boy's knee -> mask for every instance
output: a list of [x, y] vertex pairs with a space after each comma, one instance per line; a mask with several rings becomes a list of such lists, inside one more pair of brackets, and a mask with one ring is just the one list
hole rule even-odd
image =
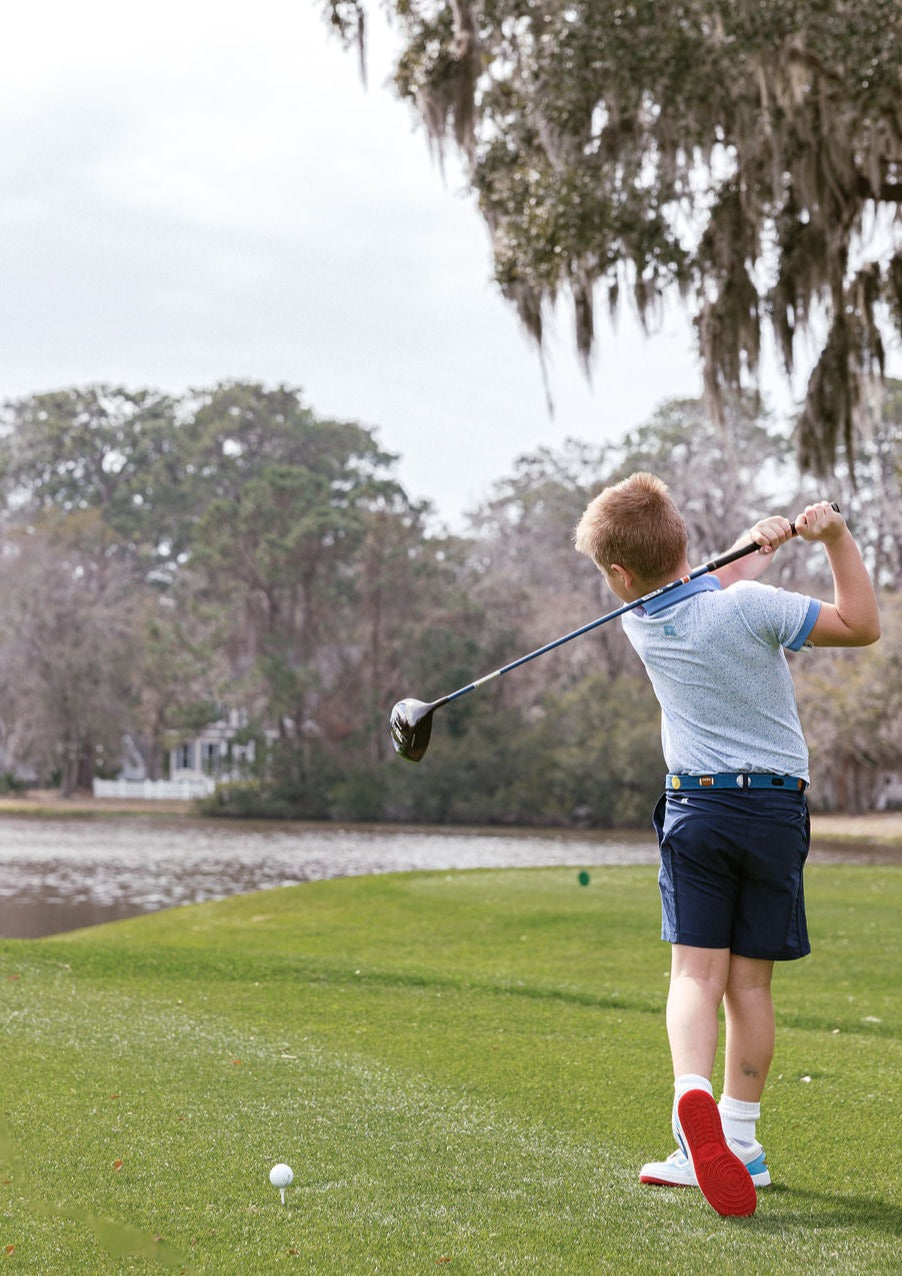
[[729, 950], [700, 948], [683, 945], [672, 945], [672, 956], [671, 980], [687, 979], [700, 984], [725, 987], [730, 974], [731, 960]]
[[770, 995], [774, 962], [734, 955], [731, 957], [726, 989], [726, 995], [738, 998]]

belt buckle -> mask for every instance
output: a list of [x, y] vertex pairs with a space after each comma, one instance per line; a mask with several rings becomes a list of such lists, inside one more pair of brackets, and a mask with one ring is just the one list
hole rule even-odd
[[748, 790], [751, 786], [751, 778], [749, 773], [737, 773], [736, 778], [736, 785], [742, 790]]

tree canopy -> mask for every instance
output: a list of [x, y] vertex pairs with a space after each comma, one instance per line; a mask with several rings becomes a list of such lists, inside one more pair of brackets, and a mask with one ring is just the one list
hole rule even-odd
[[[395, 459], [364, 426], [315, 415], [297, 388], [232, 381], [176, 396], [109, 385], [76, 387], [0, 405], [0, 788], [27, 772], [68, 792], [141, 757], [149, 776], [165, 773], [168, 753], [216, 722], [232, 732], [225, 751], [203, 763], [223, 779], [209, 805], [215, 813], [364, 820], [602, 825], [643, 820], [658, 795], [661, 765], [658, 710], [642, 666], [618, 625], [608, 625], [446, 707], [429, 763], [419, 768], [395, 760], [387, 730], [389, 708], [403, 694], [434, 698], [611, 609], [612, 599], [600, 576], [572, 547], [572, 530], [587, 501], [603, 486], [641, 468], [664, 475], [688, 524], [691, 561], [706, 561], [764, 512], [795, 513], [814, 497], [837, 499], [882, 590], [886, 638], [873, 652], [801, 653], [792, 666], [817, 774], [817, 802], [864, 808], [882, 793], [886, 773], [902, 765], [898, 636], [902, 622], [902, 382], [889, 381], [880, 421], [861, 443], [856, 486], [841, 463], [828, 484], [799, 476], [782, 435], [773, 432], [751, 395], [730, 400], [719, 428], [697, 400], [671, 400], [621, 441], [597, 449], [576, 440], [521, 456], [455, 536], [434, 526], [431, 508], [407, 496], [395, 473]], [[769, 571], [770, 583], [830, 598], [826, 555], [797, 540]]]
[[[827, 474], [840, 451], [851, 460], [871, 387], [883, 373], [887, 338], [902, 332], [902, 245], [898, 213], [902, 187], [902, 13], [896, 0], [671, 0], [387, 0], [403, 42], [395, 73], [397, 91], [415, 106], [433, 142], [458, 146], [493, 242], [496, 282], [540, 344], [549, 307], [562, 292], [573, 300], [578, 348], [587, 364], [595, 346], [597, 303], [603, 297], [614, 313], [628, 297], [649, 327], [664, 294], [677, 289], [694, 317], [709, 404], [718, 416], [726, 392], [755, 382], [765, 328], [772, 331], [788, 377], [798, 365], [810, 372], [797, 436], [802, 469]], [[345, 41], [363, 45], [367, 0], [324, 0], [327, 13]]]

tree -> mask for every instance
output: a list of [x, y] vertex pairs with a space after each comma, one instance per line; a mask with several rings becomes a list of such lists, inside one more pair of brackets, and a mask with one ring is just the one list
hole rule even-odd
[[220, 607], [200, 607], [193, 595], [191, 577], [182, 573], [168, 589], [153, 588], [145, 591], [142, 599], [135, 599], [135, 629], [133, 657], [135, 696], [129, 732], [143, 759], [149, 779], [157, 780], [163, 773], [164, 752], [219, 717], [222, 706], [215, 693], [228, 680], [226, 657], [217, 640], [223, 624]]
[[173, 500], [181, 467], [175, 402], [167, 395], [151, 390], [132, 391], [110, 385], [93, 385], [31, 396], [6, 404], [0, 441], [0, 493], [14, 518], [24, 512], [97, 510], [131, 554], [152, 562], [169, 554], [163, 544], [171, 541], [175, 510]]
[[[902, 24], [898, 0], [826, 3], [822, 0], [629, 0], [396, 0], [387, 6], [403, 37], [394, 80], [399, 94], [413, 104], [440, 151], [451, 138], [462, 154], [493, 242], [496, 280], [532, 336], [541, 343], [546, 309], [562, 290], [572, 298], [578, 348], [588, 363], [595, 340], [595, 308], [600, 293], [615, 313], [627, 294], [648, 325], [664, 293], [677, 289], [694, 314], [708, 397], [717, 416], [725, 394], [757, 373], [763, 329], [770, 326], [789, 375], [806, 335], [820, 343], [799, 425], [798, 441], [802, 468], [827, 474], [840, 451], [852, 458], [868, 380], [883, 370], [885, 334], [902, 330], [902, 242], [892, 215], [902, 197]], [[325, 10], [345, 42], [363, 42], [366, 0], [326, 0]]]
[[[375, 725], [372, 695], [388, 667], [391, 638], [389, 561], [394, 558], [395, 593], [404, 597], [414, 571], [403, 572], [422, 533], [422, 513], [411, 506], [389, 471], [394, 458], [380, 449], [370, 431], [349, 423], [319, 420], [301, 405], [296, 391], [263, 392], [259, 387], [225, 387], [194, 417], [195, 453], [206, 495], [212, 495], [194, 529], [188, 568], [201, 589], [224, 605], [228, 621], [225, 637], [233, 683], [240, 677], [244, 704], [279, 734], [278, 760], [287, 784], [303, 795], [324, 759], [335, 757], [347, 740], [361, 741], [358, 723], [365, 722], [364, 742], [371, 757], [382, 752], [371, 738]], [[362, 703], [350, 692], [363, 689]], [[386, 735], [383, 713], [379, 734]]]
[[638, 470], [648, 470], [665, 478], [688, 527], [690, 557], [694, 565], [727, 549], [745, 528], [764, 515], [790, 509], [796, 477], [786, 438], [771, 428], [751, 396], [728, 400], [720, 426], [711, 421], [701, 400], [679, 399], [665, 401], [647, 422], [625, 437], [610, 481], [616, 481]]
[[[504, 618], [509, 636], [503, 663], [560, 635], [562, 627], [575, 628], [614, 605], [614, 599], [590, 564], [573, 550], [573, 529], [584, 507], [609, 479], [614, 463], [613, 449], [598, 448], [570, 439], [557, 451], [544, 447], [516, 459], [513, 474], [495, 483], [487, 500], [470, 517], [476, 539], [471, 557], [479, 564], [473, 590], [491, 615]], [[622, 642], [618, 629], [599, 630], [591, 640], [562, 647], [542, 665], [524, 667], [516, 679], [515, 701], [538, 703], [551, 685], [563, 688], [603, 661], [611, 676], [619, 672], [625, 659], [633, 669], [632, 649]]]
[[854, 478], [845, 467], [839, 467], [835, 477], [838, 498], [851, 521], [863, 553], [878, 586], [897, 591], [902, 583], [902, 381], [892, 379], [887, 381], [885, 394], [880, 396], [880, 406], [872, 427], [860, 443]]
[[794, 677], [802, 722], [810, 745], [813, 778], [812, 799], [817, 806], [855, 812], [872, 811], [886, 773], [897, 772], [902, 764], [902, 657], [899, 640], [902, 635], [902, 606], [897, 595], [881, 598], [882, 642], [855, 653], [839, 649], [806, 653], [794, 665]]
[[409, 672], [412, 652], [418, 654], [425, 630], [439, 622], [446, 612], [445, 596], [452, 579], [454, 550], [451, 538], [429, 536], [426, 526], [430, 505], [410, 502], [399, 488], [362, 509], [362, 539], [354, 562], [354, 642], [343, 649], [342, 693], [333, 713], [341, 718], [341, 735], [376, 764], [393, 756], [385, 721], [391, 706], [401, 695], [400, 688]]
[[3, 704], [2, 725], [9, 751], [20, 763], [29, 763], [45, 779], [58, 772], [64, 797], [79, 787], [90, 787], [98, 761], [118, 764], [123, 736], [130, 724], [134, 663], [132, 574], [113, 551], [96, 511], [51, 518], [7, 540], [0, 565], [4, 602], [0, 623], [0, 698]]

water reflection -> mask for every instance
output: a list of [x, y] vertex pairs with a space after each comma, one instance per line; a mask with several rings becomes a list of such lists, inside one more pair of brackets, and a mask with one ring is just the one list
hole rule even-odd
[[[0, 817], [0, 937], [29, 938], [125, 918], [165, 908], [316, 879], [395, 871], [565, 865], [658, 864], [653, 833], [549, 832], [322, 827], [303, 824], [251, 824], [201, 820], [127, 817], [21, 819]], [[901, 853], [894, 848], [814, 845], [812, 860], [899, 863]]]

